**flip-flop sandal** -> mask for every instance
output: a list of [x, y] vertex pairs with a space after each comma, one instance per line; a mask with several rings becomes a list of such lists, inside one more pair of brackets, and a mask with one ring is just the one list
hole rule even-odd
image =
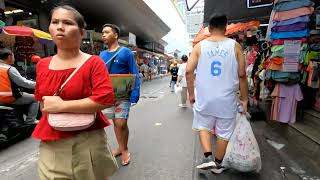
[[119, 151], [114, 151], [116, 152], [115, 155], [112, 151], [112, 155], [115, 157], [117, 157], [123, 154]]
[[122, 160], [121, 164], [123, 165], [121, 166], [125, 166], [129, 165], [130, 161], [130, 153], [128, 153], [128, 158], [126, 161]]

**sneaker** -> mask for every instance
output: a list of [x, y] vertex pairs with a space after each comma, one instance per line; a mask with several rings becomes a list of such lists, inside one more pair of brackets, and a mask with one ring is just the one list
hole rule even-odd
[[222, 164], [216, 163], [216, 167], [212, 168], [211, 171], [211, 172], [215, 174], [219, 174], [223, 172], [223, 171], [227, 169], [221, 165]]
[[201, 164], [197, 165], [196, 168], [199, 169], [206, 170], [211, 169], [215, 167], [216, 167], [216, 163], [212, 160], [213, 159], [209, 157], [207, 158], [203, 158]]

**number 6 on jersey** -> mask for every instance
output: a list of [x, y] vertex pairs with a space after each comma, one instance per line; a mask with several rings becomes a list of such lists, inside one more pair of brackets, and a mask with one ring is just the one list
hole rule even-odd
[[213, 61], [211, 65], [211, 74], [214, 76], [220, 76], [221, 74], [221, 70], [222, 72], [221, 67], [222, 66], [221, 62], [217, 61]]

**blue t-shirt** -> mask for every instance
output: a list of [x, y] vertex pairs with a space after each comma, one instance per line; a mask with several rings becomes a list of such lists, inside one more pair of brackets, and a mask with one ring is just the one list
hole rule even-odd
[[270, 37], [272, 38], [270, 39], [276, 40], [274, 39], [278, 39], [295, 38], [299, 38], [308, 37], [310, 34], [310, 30], [308, 29], [304, 29], [306, 30], [295, 31], [279, 32], [272, 32]]
[[[133, 103], [137, 103], [139, 99], [140, 93], [140, 83], [139, 74], [135, 60], [134, 55], [130, 49], [122, 46], [120, 51], [114, 60], [110, 70], [110, 62], [106, 65], [108, 69], [110, 74], [136, 74], [136, 85], [133, 91], [132, 90], [130, 101]], [[104, 50], [99, 55], [104, 61], [106, 63], [111, 59], [116, 52], [110, 52], [106, 50]]]

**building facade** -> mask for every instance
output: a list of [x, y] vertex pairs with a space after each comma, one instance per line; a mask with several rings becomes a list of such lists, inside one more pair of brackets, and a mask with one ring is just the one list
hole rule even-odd
[[202, 27], [204, 18], [204, 0], [202, 0], [198, 1], [194, 7], [189, 11], [187, 9], [187, 5], [185, 0], [173, 0], [174, 3], [186, 26], [186, 29], [188, 33], [188, 42], [190, 45], [191, 48], [192, 46], [192, 42], [196, 35]]
[[189, 43], [192, 44], [192, 42], [195, 37], [203, 25], [204, 15], [204, 0], [200, 0], [195, 6], [195, 7], [190, 10], [192, 11], [188, 11], [186, 14], [186, 18], [187, 18], [186, 22], [187, 27], [187, 31], [189, 35]]

